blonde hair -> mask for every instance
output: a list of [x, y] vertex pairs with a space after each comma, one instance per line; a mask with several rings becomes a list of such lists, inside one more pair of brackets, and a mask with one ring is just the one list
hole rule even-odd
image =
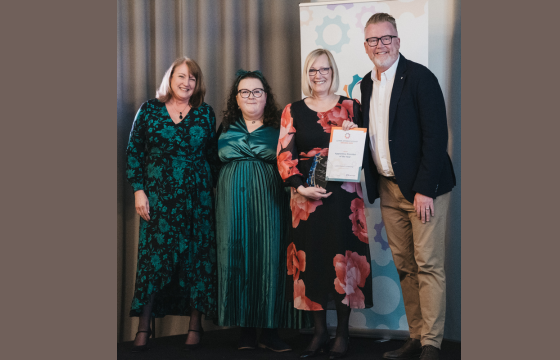
[[370, 17], [365, 26], [364, 29], [368, 27], [371, 24], [381, 23], [384, 22], [388, 22], [392, 24], [397, 32], [398, 32], [395, 18], [390, 15], [386, 13], [376, 13]]
[[189, 70], [189, 72], [196, 80], [195, 88], [188, 104], [195, 108], [199, 107], [204, 101], [206, 89], [204, 84], [202, 71], [195, 61], [186, 57], [182, 57], [177, 59], [176, 59], [164, 75], [160, 86], [156, 93], [157, 99], [161, 102], [168, 102], [174, 95], [171, 86], [171, 79], [177, 66], [184, 64], [186, 64]]
[[332, 73], [332, 80], [331, 85], [329, 89], [329, 94], [333, 94], [338, 91], [339, 85], [339, 76], [338, 69], [336, 63], [332, 54], [329, 50], [325, 49], [316, 49], [311, 52], [307, 56], [305, 61], [302, 76], [302, 91], [305, 96], [312, 96], [312, 88], [310, 82], [308, 73], [310, 68], [317, 58], [323, 55], [327, 56]]

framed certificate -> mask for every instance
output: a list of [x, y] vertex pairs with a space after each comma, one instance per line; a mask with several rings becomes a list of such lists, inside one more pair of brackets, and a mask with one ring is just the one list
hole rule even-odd
[[364, 149], [366, 138], [367, 128], [355, 128], [344, 132], [341, 127], [332, 127], [331, 136], [329, 147], [329, 152], [326, 171], [326, 181], [359, 182], [361, 174]]

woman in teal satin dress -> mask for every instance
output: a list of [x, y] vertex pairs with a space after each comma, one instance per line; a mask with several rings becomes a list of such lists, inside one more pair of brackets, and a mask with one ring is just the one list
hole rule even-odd
[[[257, 346], [279, 352], [292, 350], [278, 337], [277, 327], [301, 328], [305, 315], [285, 299], [286, 263], [286, 239], [289, 223], [289, 198], [283, 187], [276, 163], [276, 151], [279, 135], [279, 115], [270, 87], [260, 71], [247, 72], [240, 70], [231, 89], [223, 121], [219, 130], [218, 152], [223, 165], [218, 179], [216, 212], [218, 256], [218, 322], [220, 326], [240, 326], [242, 330], [238, 350], [253, 349]], [[257, 328], [263, 329], [257, 344]]]

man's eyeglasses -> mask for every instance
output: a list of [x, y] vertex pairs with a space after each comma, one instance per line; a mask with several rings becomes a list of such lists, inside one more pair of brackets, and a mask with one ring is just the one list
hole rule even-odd
[[324, 67], [326, 68], [321, 68], [317, 70], [318, 69], [309, 69], [308, 73], [310, 77], [311, 76], [315, 76], [317, 72], [318, 72], [323, 75], [325, 75], [329, 73], [330, 67]]
[[258, 88], [251, 91], [246, 89], [242, 89], [238, 91], [242, 98], [249, 98], [251, 93], [252, 93], [255, 98], [260, 98], [266, 92], [262, 89]]
[[379, 40], [381, 40], [382, 44], [387, 45], [391, 44], [392, 43], [392, 39], [397, 37], [399, 36], [386, 35], [379, 38], [373, 37], [366, 39], [366, 41], [370, 47], [373, 47], [378, 45]]

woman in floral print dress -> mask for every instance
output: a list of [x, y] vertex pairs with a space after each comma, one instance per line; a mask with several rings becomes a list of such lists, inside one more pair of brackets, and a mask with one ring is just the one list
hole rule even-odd
[[295, 308], [314, 312], [315, 332], [313, 339], [301, 357], [314, 357], [320, 350], [327, 349], [329, 338], [326, 325], [326, 309], [336, 309], [338, 321], [336, 337], [330, 348], [331, 359], [344, 356], [348, 348], [348, 322], [352, 308], [361, 309], [372, 307], [371, 265], [368, 236], [360, 183], [327, 182], [326, 189], [310, 186], [306, 183], [315, 155], [327, 156], [332, 127], [354, 128], [361, 120], [359, 103], [355, 100], [333, 94], [338, 88], [338, 71], [332, 55], [328, 50], [318, 49], [310, 53], [305, 61], [302, 83], [303, 93], [309, 97], [285, 106], [282, 118], [277, 158], [280, 174], [286, 185], [291, 187], [292, 226], [288, 242], [288, 274], [293, 276], [292, 288]]
[[129, 315], [140, 317], [133, 352], [145, 351], [150, 333], [150, 318], [168, 315], [179, 315], [190, 316], [189, 333], [185, 347], [196, 347], [200, 341], [201, 314], [205, 314], [206, 318], [216, 318], [217, 302], [216, 246], [213, 201], [213, 182], [218, 172], [217, 141], [215, 131], [215, 117], [213, 109], [204, 102], [205, 89], [201, 70], [194, 60], [181, 58], [176, 60], [165, 74], [156, 99], [150, 100], [142, 105], [136, 116], [127, 149], [128, 164], [127, 175], [135, 193], [135, 207], [141, 218], [135, 291]]

